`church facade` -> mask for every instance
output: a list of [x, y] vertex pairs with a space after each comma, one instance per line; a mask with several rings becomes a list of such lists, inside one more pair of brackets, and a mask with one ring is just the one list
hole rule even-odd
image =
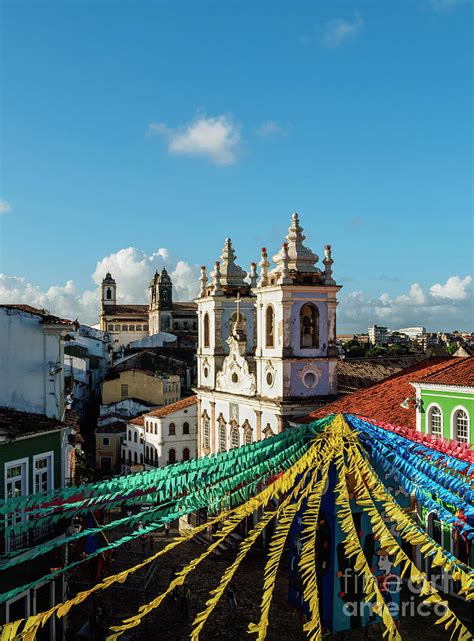
[[333, 280], [331, 246], [326, 244], [322, 270], [315, 266], [320, 258], [303, 244], [305, 237], [297, 214], [293, 214], [286, 240], [273, 259], [273, 269], [268, 259], [266, 249], [262, 249], [259, 275], [255, 263], [251, 264], [248, 274], [236, 263], [236, 256], [230, 240], [226, 239], [220, 261], [216, 262], [209, 280], [205, 266], [201, 271], [201, 287], [197, 301], [199, 334], [198, 339], [198, 381], [196, 390], [198, 398], [198, 451], [200, 455], [240, 446], [282, 431], [294, 417], [306, 414], [316, 401], [327, 401], [337, 393], [336, 366], [337, 362], [336, 325], [337, 293], [341, 287]]
[[180, 335], [197, 335], [197, 317], [196, 313], [197, 305], [193, 302], [173, 302], [172, 280], [164, 267], [160, 273], [156, 272], [149, 284], [149, 305], [135, 304], [117, 304], [117, 285], [111, 274], [107, 273], [102, 282], [101, 289], [100, 329], [109, 332], [112, 336], [114, 350], [147, 336], [152, 336], [161, 332]]

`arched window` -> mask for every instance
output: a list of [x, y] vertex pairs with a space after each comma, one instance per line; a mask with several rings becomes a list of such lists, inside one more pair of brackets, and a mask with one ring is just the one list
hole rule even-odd
[[174, 422], [171, 422], [169, 425], [169, 435], [173, 435], [173, 437], [176, 433], [176, 428]]
[[131, 430], [128, 430], [128, 441], [132, 441]]
[[183, 423], [183, 435], [189, 435], [189, 424], [190, 423], [187, 422]]
[[302, 306], [300, 313], [300, 348], [319, 348], [319, 310], [314, 304], [307, 303]]
[[149, 459], [149, 448], [150, 447], [146, 446], [146, 458]]
[[169, 451], [168, 456], [168, 463], [170, 464], [174, 464], [176, 461], [176, 453], [175, 449], [171, 448]]
[[458, 409], [453, 416], [453, 427], [454, 439], [460, 442], [465, 443], [469, 442], [469, 419], [466, 411], [462, 409]]
[[137, 464], [138, 462], [138, 456], [136, 450], [134, 453], [134, 463]]
[[128, 450], [128, 465], [131, 465], [131, 452], [132, 451]]
[[134, 433], [134, 442], [137, 443], [138, 441], [138, 435], [136, 431]]
[[226, 424], [225, 420], [221, 414], [218, 420], [219, 426], [219, 451], [222, 452], [226, 451], [227, 447], [226, 432]]
[[140, 464], [143, 464], [144, 460], [143, 453], [140, 453]]
[[183, 451], [182, 460], [184, 461], [188, 461], [190, 457], [190, 453], [189, 448], [184, 448]]
[[111, 300], [112, 298], [112, 292], [110, 288], [107, 288], [106, 293], [106, 298], [107, 300]]
[[155, 424], [155, 435], [158, 435], [158, 426], [159, 425]]
[[205, 409], [202, 415], [202, 420], [203, 448], [208, 450], [210, 447], [210, 419]]
[[207, 312], [204, 315], [203, 323], [204, 329], [203, 328], [204, 338], [204, 347], [209, 347], [210, 345], [210, 331], [209, 316]]
[[428, 430], [430, 434], [436, 437], [442, 437], [442, 413], [439, 407], [433, 405], [428, 411]]
[[247, 428], [244, 433], [244, 444], [247, 445], [252, 443], [252, 430], [251, 428]]
[[268, 305], [266, 309], [265, 316], [265, 347], [274, 347], [274, 326], [275, 322], [274, 315], [274, 310], [272, 305]]
[[238, 425], [234, 423], [231, 428], [230, 438], [231, 444], [230, 442], [231, 448], [235, 448], [240, 446], [240, 440], [239, 429]]

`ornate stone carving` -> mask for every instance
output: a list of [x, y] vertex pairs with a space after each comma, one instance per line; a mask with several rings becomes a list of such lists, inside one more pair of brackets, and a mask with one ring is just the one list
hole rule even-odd
[[254, 396], [256, 392], [256, 376], [249, 371], [249, 365], [242, 353], [242, 346], [234, 336], [230, 336], [226, 341], [229, 347], [229, 354], [224, 359], [221, 371], [217, 372], [216, 383], [216, 390], [245, 395], [250, 396]]
[[302, 382], [304, 386], [308, 389], [315, 389], [318, 385], [323, 375], [323, 370], [312, 363], [313, 362], [308, 361], [298, 372], [298, 376]]

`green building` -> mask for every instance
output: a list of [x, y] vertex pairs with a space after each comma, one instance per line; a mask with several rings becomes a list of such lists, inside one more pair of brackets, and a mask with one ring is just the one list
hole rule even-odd
[[417, 429], [427, 434], [452, 440], [472, 445], [474, 438], [474, 357], [454, 359], [453, 364], [441, 370], [414, 381], [411, 385], [416, 389], [417, 407]]

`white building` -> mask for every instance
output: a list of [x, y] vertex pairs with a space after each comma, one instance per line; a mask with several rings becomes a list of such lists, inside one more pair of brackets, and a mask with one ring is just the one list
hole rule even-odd
[[410, 327], [406, 328], [402, 328], [397, 330], [399, 334], [405, 334], [412, 340], [414, 340], [420, 338], [425, 334], [426, 334], [426, 328], [424, 327]]
[[326, 245], [323, 271], [317, 268], [318, 256], [303, 245], [304, 237], [297, 214], [293, 214], [286, 241], [273, 259], [275, 266], [271, 271], [266, 249], [262, 250], [259, 278], [256, 272], [256, 264], [252, 263], [248, 276], [235, 262], [236, 257], [230, 239], [226, 239], [220, 262], [216, 262], [208, 284], [206, 269], [202, 268], [200, 293], [197, 300], [199, 336], [197, 357], [198, 361], [198, 455], [219, 451], [254, 441], [282, 431], [293, 417], [307, 413], [317, 399], [322, 400], [337, 394], [336, 367], [338, 353], [336, 343], [336, 296], [339, 289], [332, 276], [331, 247]]
[[178, 401], [165, 407], [148, 412], [128, 422], [126, 437], [122, 445], [122, 467], [127, 473], [132, 465], [143, 465], [147, 470], [156, 467], [160, 467], [177, 462], [188, 460], [197, 456], [197, 399], [195, 395]]

